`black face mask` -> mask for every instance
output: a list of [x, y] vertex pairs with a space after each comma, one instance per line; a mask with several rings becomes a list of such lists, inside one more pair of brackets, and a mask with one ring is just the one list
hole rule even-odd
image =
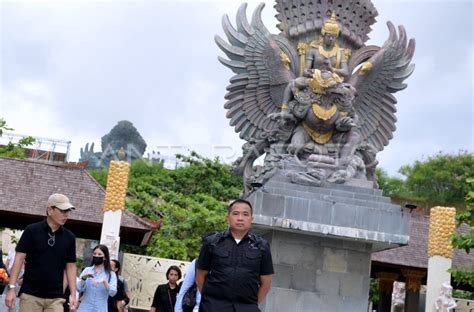
[[95, 265], [99, 265], [103, 263], [104, 259], [105, 258], [101, 257], [93, 256], [92, 263]]

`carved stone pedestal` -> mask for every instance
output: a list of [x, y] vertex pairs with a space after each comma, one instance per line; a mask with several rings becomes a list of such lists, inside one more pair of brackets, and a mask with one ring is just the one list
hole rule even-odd
[[407, 244], [409, 217], [403, 214], [399, 206], [390, 204], [390, 199], [382, 196], [380, 191], [369, 188], [348, 185], [326, 184], [321, 187], [303, 186], [290, 183], [286, 177], [277, 174], [261, 188], [252, 193], [248, 198], [254, 206], [254, 228], [263, 233], [266, 239], [270, 242], [275, 270], [272, 287], [261, 309], [265, 312], [285, 312], [289, 311], [308, 312], [367, 311], [368, 302], [371, 252]]

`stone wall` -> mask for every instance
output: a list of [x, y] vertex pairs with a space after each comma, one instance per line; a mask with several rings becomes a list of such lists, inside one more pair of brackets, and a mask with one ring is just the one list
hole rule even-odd
[[474, 300], [460, 299], [455, 298], [455, 300], [457, 304], [457, 306], [454, 311], [457, 312], [474, 312]]

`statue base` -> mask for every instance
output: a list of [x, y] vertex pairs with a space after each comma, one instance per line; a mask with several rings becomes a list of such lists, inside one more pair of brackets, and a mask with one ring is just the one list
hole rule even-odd
[[320, 187], [298, 185], [290, 183], [288, 178], [277, 173], [262, 187], [252, 192], [247, 198], [254, 206], [254, 219], [253, 228], [262, 233], [271, 246], [275, 272], [271, 289], [261, 308], [263, 312], [284, 312], [291, 311], [306, 312], [367, 311], [368, 303], [371, 260], [371, 253], [408, 244], [409, 216], [401, 212], [401, 206], [390, 204], [390, 198], [382, 196], [381, 191], [366, 187], [367, 184], [352, 181], [351, 185], [331, 184], [325, 183]]

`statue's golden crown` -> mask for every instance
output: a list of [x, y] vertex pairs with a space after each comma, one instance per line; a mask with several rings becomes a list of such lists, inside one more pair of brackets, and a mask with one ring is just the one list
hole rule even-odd
[[334, 37], [338, 37], [340, 32], [340, 28], [336, 20], [336, 16], [334, 12], [332, 12], [332, 14], [330, 18], [324, 25], [321, 30], [321, 34], [324, 36], [326, 33], [336, 36]]

